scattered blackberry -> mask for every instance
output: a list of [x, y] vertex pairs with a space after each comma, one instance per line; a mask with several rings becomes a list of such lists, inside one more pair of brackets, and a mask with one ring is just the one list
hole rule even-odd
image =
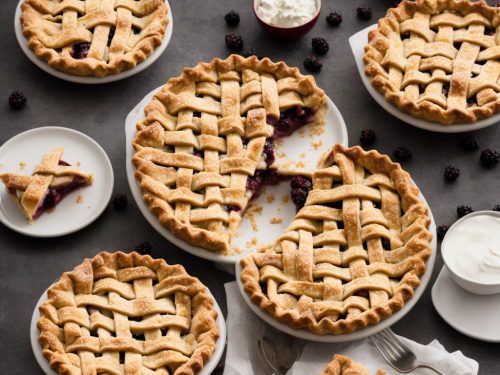
[[336, 12], [331, 12], [326, 18], [326, 20], [329, 26], [334, 27], [339, 26], [342, 21], [342, 17], [340, 13]]
[[229, 11], [231, 12], [226, 13], [226, 14], [224, 17], [226, 24], [230, 26], [234, 27], [238, 25], [240, 21], [240, 17], [238, 13], [237, 13], [233, 10]]
[[398, 147], [393, 151], [393, 155], [397, 161], [404, 162], [408, 161], [412, 158], [412, 154], [410, 150], [408, 148], [401, 146], [399, 147]]
[[145, 241], [136, 246], [135, 251], [142, 255], [151, 255], [152, 249], [152, 247], [150, 243], [146, 241]]
[[324, 38], [318, 37], [312, 39], [312, 48], [315, 53], [321, 55], [323, 55], [327, 53], [329, 49], [329, 44]]
[[499, 153], [494, 150], [489, 149], [485, 149], [481, 151], [480, 160], [483, 166], [487, 168], [492, 168], [499, 162], [500, 158], [500, 157]]
[[300, 176], [294, 176], [291, 181], [291, 188], [294, 189], [299, 189], [308, 190], [312, 189], [312, 180], [308, 177], [303, 176], [299, 175]]
[[496, 205], [491, 209], [494, 211], [500, 212], [500, 204], [498, 204]]
[[227, 47], [233, 51], [239, 51], [242, 49], [243, 45], [243, 40], [241, 36], [241, 35], [234, 33], [230, 33], [226, 35], [225, 40]]
[[374, 130], [368, 128], [361, 130], [360, 139], [360, 143], [363, 147], [367, 147], [372, 145], [375, 143], [376, 139], [376, 134]]
[[115, 209], [119, 210], [123, 210], [127, 207], [128, 203], [128, 200], [126, 195], [122, 194], [116, 194], [114, 197], [112, 202]]
[[23, 108], [26, 105], [27, 99], [23, 92], [19, 91], [16, 91], [12, 92], [8, 99], [9, 104], [12, 109], [15, 110], [19, 110]]
[[460, 174], [460, 169], [457, 167], [452, 165], [445, 167], [444, 175], [445, 179], [450, 182], [454, 181], [458, 178]]
[[318, 72], [322, 69], [323, 65], [319, 59], [313, 56], [309, 56], [304, 60], [303, 64], [306, 70], [310, 71], [311, 72]]
[[457, 214], [460, 219], [462, 217], [473, 212], [475, 211], [469, 206], [462, 205], [457, 207]]
[[444, 237], [449, 228], [449, 226], [447, 225], [441, 225], [437, 227], [437, 236], [439, 240], [442, 240]]
[[479, 144], [475, 137], [471, 135], [468, 135], [463, 139], [462, 144], [463, 149], [469, 151], [475, 150], [479, 148]]
[[358, 18], [362, 20], [370, 20], [372, 17], [372, 12], [371, 8], [367, 7], [359, 7], [355, 10], [357, 11]]
[[245, 50], [242, 54], [242, 56], [247, 58], [251, 56], [255, 56], [259, 59], [263, 58], [262, 57], [260, 53], [255, 49], [253, 48], [252, 48]]

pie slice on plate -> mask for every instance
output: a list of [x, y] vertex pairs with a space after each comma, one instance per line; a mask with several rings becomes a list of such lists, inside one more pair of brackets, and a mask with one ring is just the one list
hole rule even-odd
[[[332, 361], [327, 364], [320, 375], [370, 375], [371, 373], [362, 365], [353, 361], [351, 358], [343, 355], [336, 354], [332, 359]], [[383, 370], [378, 370], [375, 375], [384, 375], [387, 373]]]

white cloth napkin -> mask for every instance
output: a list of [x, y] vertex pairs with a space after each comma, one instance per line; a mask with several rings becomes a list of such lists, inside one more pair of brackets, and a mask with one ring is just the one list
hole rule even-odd
[[[264, 329], [273, 330], [250, 310], [241, 296], [236, 282], [225, 283], [225, 289], [227, 298], [228, 316], [226, 321], [228, 341], [224, 375], [241, 375], [266, 374], [259, 357], [257, 350], [257, 340]], [[331, 359], [334, 354], [343, 354], [351, 357], [356, 361], [361, 363], [373, 372], [380, 368], [386, 370], [388, 374], [398, 374], [384, 360], [368, 338], [350, 343], [329, 344], [310, 342], [306, 342], [301, 357], [288, 372], [287, 375], [315, 375], [320, 373], [323, 368]], [[400, 337], [415, 353], [420, 358], [425, 358], [426, 362], [433, 365], [446, 374], [455, 375], [477, 375], [479, 366], [476, 361], [466, 357], [459, 351], [450, 354], [436, 339], [426, 346], [405, 338]], [[419, 369], [410, 374], [436, 374], [432, 371]]]

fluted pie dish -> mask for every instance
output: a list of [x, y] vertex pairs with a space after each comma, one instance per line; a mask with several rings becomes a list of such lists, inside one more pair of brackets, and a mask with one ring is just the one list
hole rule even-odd
[[304, 207], [299, 211], [286, 232], [280, 235], [274, 243], [264, 246], [241, 260], [240, 278], [245, 292], [253, 303], [277, 321], [297, 330], [306, 330], [315, 335], [341, 335], [354, 332], [387, 319], [403, 307], [414, 294], [426, 269], [426, 261], [430, 257], [432, 235], [429, 230], [430, 220], [429, 213], [409, 175], [396, 163], [375, 151], [365, 151], [359, 147], [347, 148], [337, 145], [329, 152], [325, 153], [313, 175], [313, 188], [309, 193]]

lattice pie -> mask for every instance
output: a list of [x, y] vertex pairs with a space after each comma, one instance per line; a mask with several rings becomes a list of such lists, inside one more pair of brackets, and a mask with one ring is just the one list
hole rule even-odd
[[168, 24], [168, 8], [163, 0], [25, 0], [22, 6], [21, 22], [24, 36], [28, 39], [28, 44], [38, 58], [46, 61], [51, 67], [73, 75], [101, 77], [130, 69], [147, 58], [162, 41]]
[[231, 239], [251, 198], [258, 194], [263, 183], [276, 183], [282, 171], [275, 170], [274, 139], [286, 136], [305, 124], [321, 123], [327, 108], [325, 95], [311, 76], [304, 76], [295, 68], [290, 68], [282, 62], [274, 63], [267, 58], [259, 60], [254, 56], [249, 58], [233, 55], [225, 60], [215, 59], [209, 63], [201, 63], [193, 68], [186, 68], [180, 77], [171, 79], [145, 108], [145, 119], [137, 123], [137, 133], [133, 142], [135, 150], [133, 161], [136, 167], [136, 177], [142, 189], [144, 199], [163, 225], [176, 235], [195, 245], [229, 255], [237, 250], [231, 246]]
[[91, 259], [87, 259], [71, 272], [66, 272], [48, 291], [48, 298], [39, 308], [41, 316], [37, 325], [40, 332], [39, 341], [50, 364], [59, 374], [77, 375], [84, 374], [120, 374], [127, 375], [138, 374], [149, 375], [158, 374], [191, 375], [199, 373], [214, 352], [219, 333], [216, 323], [217, 313], [214, 309], [213, 300], [199, 280], [188, 275], [181, 265], [170, 266], [163, 259], [155, 259], [135, 253], [126, 254], [121, 252], [113, 253], [102, 252]]
[[273, 243], [262, 247], [242, 260], [241, 280], [252, 301], [279, 321], [297, 329], [305, 329], [320, 335], [350, 333], [387, 318], [402, 307], [420, 284], [420, 277], [425, 271], [425, 263], [431, 252], [430, 243], [432, 236], [428, 229], [430, 222], [427, 208], [419, 197], [419, 190], [413, 185], [409, 175], [387, 157], [373, 151], [367, 152], [358, 147], [346, 148], [337, 144], [331, 152], [324, 154], [313, 174], [313, 188], [309, 193], [305, 205], [297, 214], [287, 230]]
[[379, 20], [378, 28], [369, 32], [369, 43], [365, 48], [365, 73], [372, 78], [372, 85], [383, 94], [389, 102], [413, 116], [444, 124], [470, 123], [496, 114], [500, 108], [499, 80], [500, 70], [500, 8], [488, 5], [485, 1], [452, 0], [403, 0], [398, 7], [389, 10], [385, 18]]

